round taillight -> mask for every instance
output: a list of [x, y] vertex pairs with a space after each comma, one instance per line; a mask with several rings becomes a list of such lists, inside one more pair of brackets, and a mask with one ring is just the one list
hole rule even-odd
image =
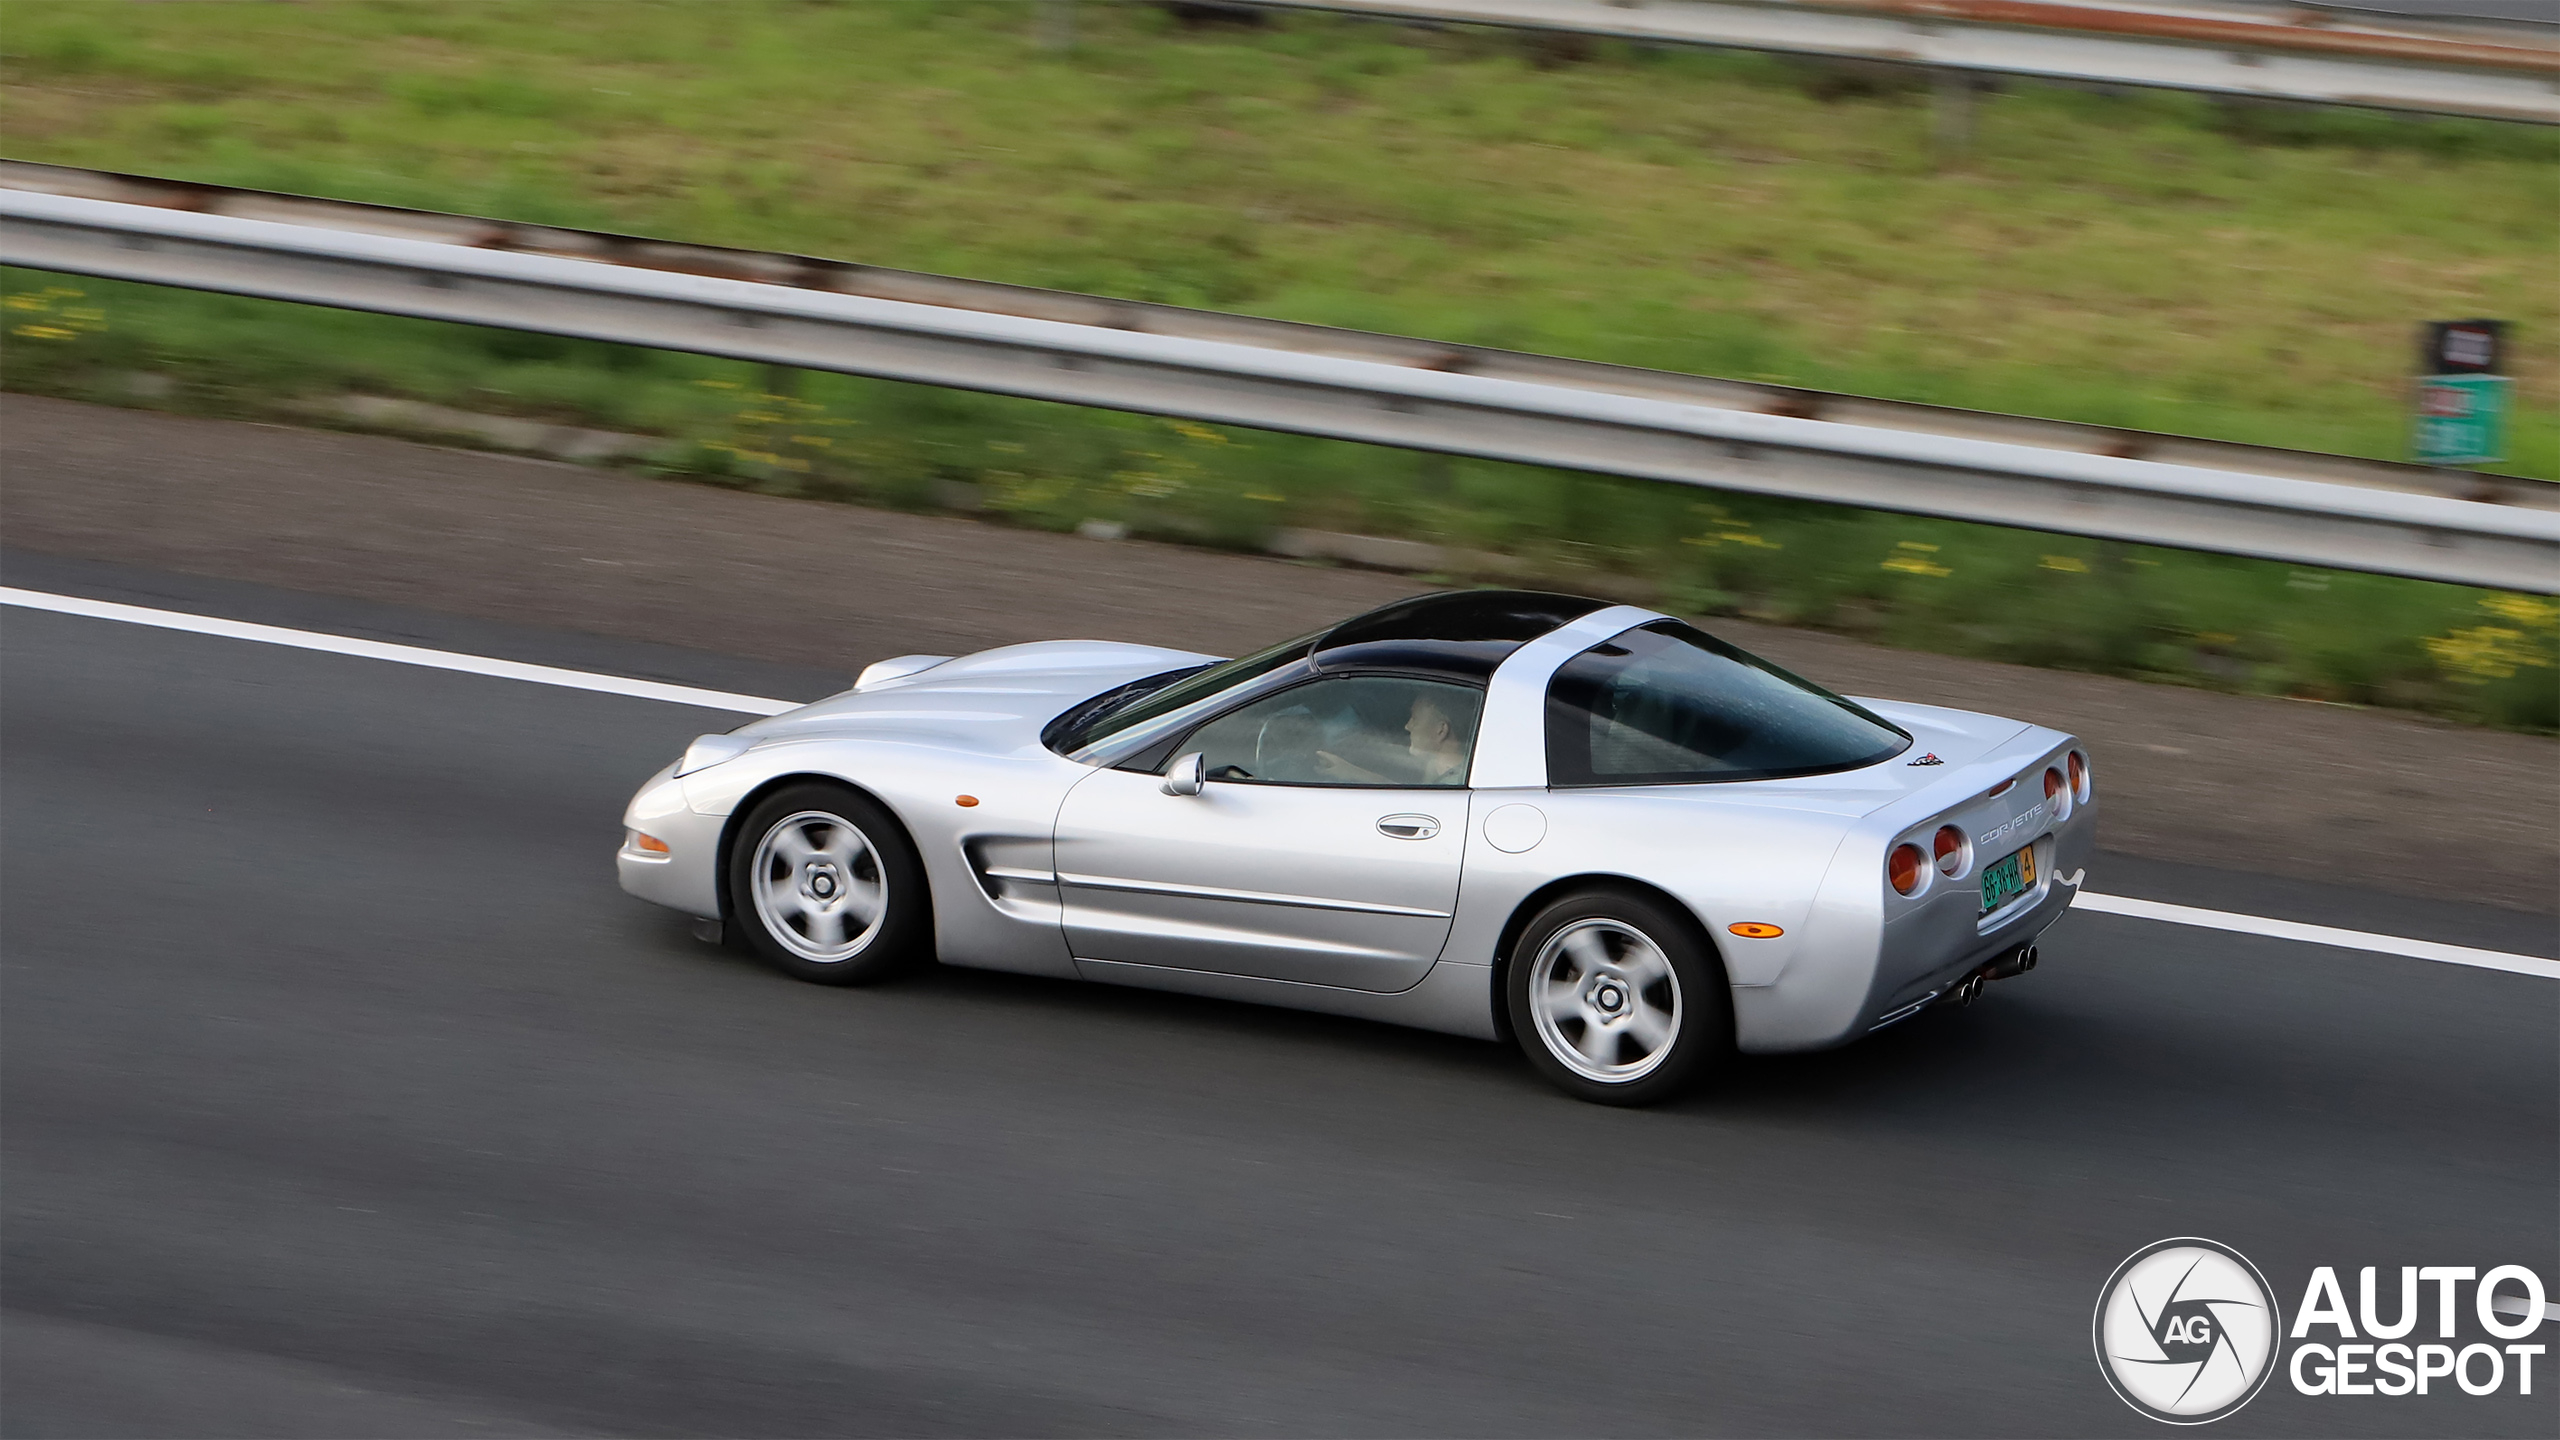
[[1933, 839], [1934, 858], [1940, 872], [1952, 878], [1962, 873], [1967, 863], [1967, 846], [1963, 832], [1953, 825], [1940, 827]]
[[1894, 848], [1888, 858], [1888, 877], [1894, 889], [1901, 894], [1907, 896], [1916, 894], [1921, 887], [1923, 870], [1926, 860], [1920, 848], [1916, 844], [1904, 843]]
[[2072, 791], [2076, 800], [2085, 803], [2090, 797], [2092, 788], [2090, 767], [2085, 755], [2075, 750], [2068, 757], [2068, 768]]
[[2044, 782], [2044, 791], [2051, 817], [2057, 823], [2067, 818], [2072, 808], [2072, 797], [2069, 785], [2059, 768], [2049, 767], [2045, 773]]

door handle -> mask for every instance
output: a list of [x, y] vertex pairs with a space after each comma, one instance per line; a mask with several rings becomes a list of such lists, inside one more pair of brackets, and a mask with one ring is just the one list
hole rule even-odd
[[1434, 817], [1417, 814], [1397, 814], [1380, 818], [1376, 823], [1380, 832], [1393, 838], [1412, 840], [1425, 840], [1435, 837], [1440, 831], [1440, 822]]

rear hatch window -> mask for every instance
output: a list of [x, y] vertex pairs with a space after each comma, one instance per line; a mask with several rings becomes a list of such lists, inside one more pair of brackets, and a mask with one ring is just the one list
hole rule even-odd
[[1550, 786], [1610, 786], [1744, 781], [1824, 774], [1863, 767], [1893, 758], [1911, 745], [1911, 735], [1865, 708], [1679, 621], [1662, 621], [1631, 630], [1589, 649], [1560, 667], [1550, 683], [1546, 721]]

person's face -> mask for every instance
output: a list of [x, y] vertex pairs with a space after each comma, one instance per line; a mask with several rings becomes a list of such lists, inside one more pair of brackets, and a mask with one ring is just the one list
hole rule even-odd
[[1406, 728], [1409, 736], [1409, 747], [1415, 754], [1428, 754], [1443, 749], [1451, 731], [1448, 720], [1438, 707], [1426, 699], [1417, 698], [1413, 703]]

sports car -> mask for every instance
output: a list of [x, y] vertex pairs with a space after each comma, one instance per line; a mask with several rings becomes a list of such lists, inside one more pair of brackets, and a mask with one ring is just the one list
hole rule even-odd
[[2033, 967], [2039, 936], [2067, 905], [2093, 847], [2092, 767], [2074, 736], [1980, 713], [1838, 696], [1667, 614], [1565, 594], [1477, 590], [1417, 596], [1233, 660], [1135, 644], [1069, 640], [876, 662], [844, 693], [694, 743], [642, 786], [624, 815], [620, 884], [808, 981], [870, 983], [929, 960], [1313, 1009], [1517, 1043], [1533, 1065], [1570, 1094], [1605, 1103], [1648, 1103], [1677, 1092], [1730, 1054], [1834, 1047]]

